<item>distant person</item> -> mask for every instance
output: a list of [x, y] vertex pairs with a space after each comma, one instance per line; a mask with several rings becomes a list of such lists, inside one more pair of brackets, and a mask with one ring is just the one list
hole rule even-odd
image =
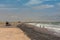
[[44, 25], [43, 28], [45, 28]]
[[41, 29], [41, 24], [40, 27]]

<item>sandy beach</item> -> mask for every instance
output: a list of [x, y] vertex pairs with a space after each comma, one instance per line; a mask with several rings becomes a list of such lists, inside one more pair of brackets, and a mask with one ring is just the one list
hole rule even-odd
[[0, 40], [30, 40], [24, 33], [23, 31], [18, 28], [0, 28]]
[[[44, 33], [41, 31], [41, 32], [36, 31], [38, 28], [35, 29], [33, 28], [34, 26], [33, 25], [28, 25], [29, 24], [21, 23], [21, 24], [12, 24], [11, 26], [5, 26], [5, 24], [0, 24], [0, 40], [60, 40], [60, 37], [58, 37], [54, 35], [46, 34], [46, 32], [45, 31], [47, 31], [45, 29], [43, 30], [45, 33]], [[41, 30], [41, 29], [40, 30]], [[45, 31], [44, 31], [45, 30]]]
[[11, 26], [6, 26], [5, 23], [0, 23], [0, 40], [30, 40], [30, 38], [20, 29], [16, 27], [17, 23], [11, 23]]

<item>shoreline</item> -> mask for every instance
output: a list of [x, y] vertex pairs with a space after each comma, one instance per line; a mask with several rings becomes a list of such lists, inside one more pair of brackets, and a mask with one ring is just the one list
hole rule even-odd
[[[51, 25], [47, 24], [40, 24], [28, 23], [29, 24], [35, 26], [33, 29], [39, 32], [42, 31], [44, 33], [43, 31], [45, 31], [46, 34], [52, 34], [57, 36], [60, 37], [60, 28], [56, 27], [51, 27]], [[41, 27], [41, 25], [42, 25], [42, 26]], [[48, 26], [47, 27], [47, 25], [48, 25]]]

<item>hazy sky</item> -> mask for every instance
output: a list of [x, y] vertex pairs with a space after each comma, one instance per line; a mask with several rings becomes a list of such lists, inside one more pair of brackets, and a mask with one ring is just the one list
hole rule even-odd
[[60, 21], [60, 0], [0, 0], [0, 20], [3, 21], [7, 21], [5, 20], [9, 21], [7, 20], [12, 21], [20, 20], [23, 21], [25, 20], [25, 21], [29, 20], [33, 20], [37, 21], [35, 20], [44, 21]]

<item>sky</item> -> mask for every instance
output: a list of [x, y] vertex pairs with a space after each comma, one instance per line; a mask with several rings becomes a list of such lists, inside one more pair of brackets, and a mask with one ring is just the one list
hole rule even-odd
[[60, 0], [0, 0], [0, 21], [60, 21]]

